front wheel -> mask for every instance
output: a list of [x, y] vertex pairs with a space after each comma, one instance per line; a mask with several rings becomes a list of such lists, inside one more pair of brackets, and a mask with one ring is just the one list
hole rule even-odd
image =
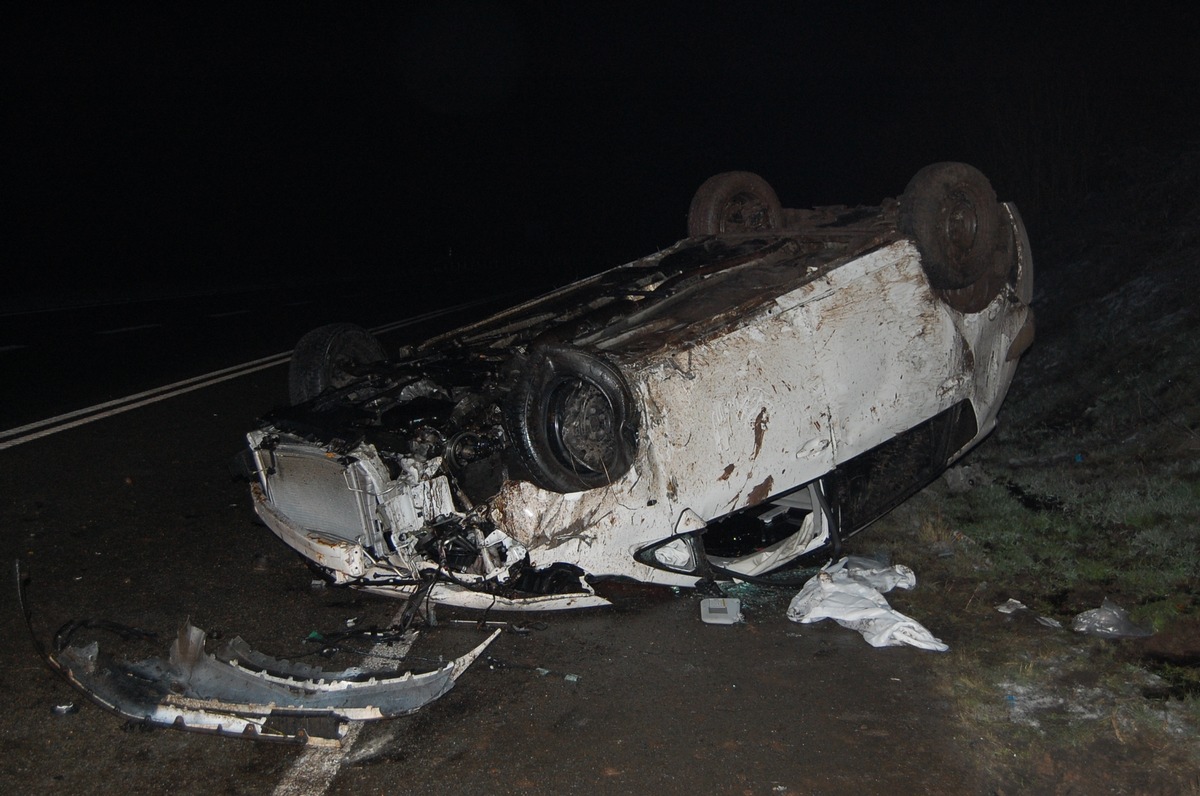
[[346, 386], [358, 376], [362, 366], [385, 359], [386, 354], [381, 344], [367, 329], [351, 323], [335, 323], [316, 328], [304, 335], [296, 345], [289, 366], [289, 398], [293, 405], [308, 401], [328, 389]]
[[564, 346], [544, 346], [532, 352], [507, 397], [505, 407], [507, 431], [520, 461], [537, 485], [553, 492], [568, 493], [601, 487], [612, 483], [630, 470], [637, 451], [638, 419], [633, 397], [621, 372], [612, 364], [590, 352]]

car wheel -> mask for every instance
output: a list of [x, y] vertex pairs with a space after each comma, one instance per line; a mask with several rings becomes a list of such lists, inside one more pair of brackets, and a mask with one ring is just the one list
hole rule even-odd
[[958, 290], [971, 287], [991, 271], [1000, 255], [1003, 223], [993, 189], [985, 176], [968, 164], [945, 162], [930, 165], [920, 170], [910, 181], [900, 202], [900, 230], [915, 239], [931, 286], [940, 290]]
[[782, 226], [783, 211], [780, 202], [771, 186], [759, 175], [743, 171], [733, 171], [715, 175], [704, 182], [693, 197], [688, 214], [688, 236], [695, 237], [776, 230]]
[[942, 299], [946, 304], [962, 313], [969, 314], [980, 312], [989, 305], [1004, 287], [1006, 280], [1004, 274], [995, 274], [994, 269], [988, 271], [974, 283], [966, 287], [958, 289], [947, 289], [939, 291]]
[[336, 323], [319, 327], [305, 334], [296, 345], [289, 366], [289, 398], [293, 405], [307, 401], [328, 389], [345, 386], [355, 378], [359, 366], [385, 359], [386, 353], [379, 341], [366, 329], [352, 323]]
[[563, 494], [606, 486], [625, 474], [632, 465], [637, 449], [637, 417], [632, 395], [620, 370], [600, 357], [579, 349], [549, 345], [531, 352], [531, 361], [523, 363], [517, 381], [507, 396], [505, 411], [507, 429], [515, 451], [534, 483], [545, 489]]

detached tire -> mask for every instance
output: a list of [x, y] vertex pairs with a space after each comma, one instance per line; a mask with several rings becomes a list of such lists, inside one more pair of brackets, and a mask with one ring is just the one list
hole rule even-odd
[[900, 230], [915, 239], [931, 286], [940, 290], [958, 290], [972, 286], [992, 269], [1000, 252], [1004, 225], [994, 191], [986, 177], [976, 169], [964, 163], [942, 162], [922, 168], [910, 181], [900, 201]]
[[743, 171], [733, 171], [715, 175], [704, 182], [693, 197], [688, 214], [688, 237], [760, 232], [779, 229], [782, 225], [783, 213], [779, 199], [769, 184], [757, 174]]
[[637, 414], [630, 390], [619, 369], [598, 356], [582, 350], [560, 346], [545, 346], [531, 352], [505, 402], [505, 418], [507, 430], [517, 456], [537, 486], [559, 493], [577, 492], [606, 486], [627, 473], [637, 453]]
[[296, 345], [289, 366], [289, 398], [293, 405], [308, 401], [328, 389], [345, 386], [354, 380], [360, 366], [386, 359], [384, 348], [369, 331], [352, 323], [336, 323], [319, 327], [305, 334]]

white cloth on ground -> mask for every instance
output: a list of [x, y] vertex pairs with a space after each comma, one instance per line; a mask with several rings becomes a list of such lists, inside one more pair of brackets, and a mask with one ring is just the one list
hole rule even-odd
[[910, 589], [915, 585], [915, 575], [910, 568], [902, 565], [883, 567], [873, 560], [850, 557], [842, 559], [828, 566], [805, 584], [789, 605], [787, 616], [794, 622], [809, 623], [831, 618], [843, 626], [860, 632], [868, 643], [875, 647], [907, 645], [935, 651], [947, 651], [948, 646], [935, 637], [919, 622], [891, 608], [882, 593], [896, 587]]

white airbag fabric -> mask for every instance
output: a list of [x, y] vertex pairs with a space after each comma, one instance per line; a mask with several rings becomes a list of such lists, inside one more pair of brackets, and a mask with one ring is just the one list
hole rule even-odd
[[871, 559], [849, 557], [832, 564], [806, 583], [790, 603], [786, 616], [794, 622], [810, 623], [829, 618], [848, 628], [858, 631], [870, 645], [877, 647], [907, 645], [935, 651], [947, 651], [948, 646], [935, 637], [919, 622], [891, 608], [882, 593], [897, 587], [911, 590], [915, 585], [915, 575], [911, 569], [902, 565], [883, 567]]

